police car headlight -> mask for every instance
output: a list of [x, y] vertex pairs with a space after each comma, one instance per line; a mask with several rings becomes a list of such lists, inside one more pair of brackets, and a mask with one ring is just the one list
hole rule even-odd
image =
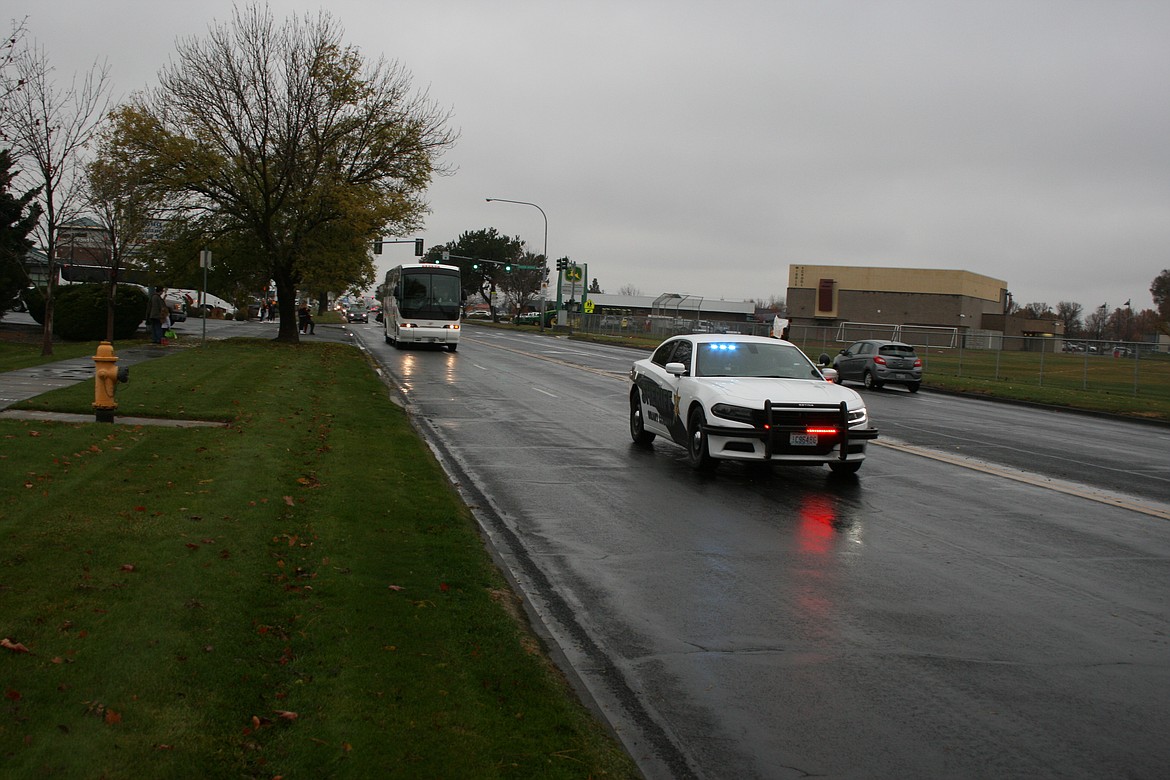
[[755, 411], [750, 408], [721, 403], [717, 404], [712, 407], [712, 412], [715, 416], [748, 424], [753, 424]]
[[865, 407], [861, 407], [860, 409], [850, 410], [848, 413], [848, 426], [853, 427], [867, 423], [868, 418], [867, 411]]

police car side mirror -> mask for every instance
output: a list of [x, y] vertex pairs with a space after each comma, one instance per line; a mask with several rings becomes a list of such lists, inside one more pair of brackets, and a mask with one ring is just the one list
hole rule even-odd
[[678, 362], [670, 362], [665, 365], [666, 372], [675, 376], [681, 376], [686, 374], [687, 370], [685, 364]]
[[827, 367], [821, 369], [821, 373], [828, 382], [834, 383], [838, 383], [839, 377], [839, 372], [835, 369]]

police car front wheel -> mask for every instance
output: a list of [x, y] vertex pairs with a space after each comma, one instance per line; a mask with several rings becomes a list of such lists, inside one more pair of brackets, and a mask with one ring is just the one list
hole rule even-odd
[[645, 430], [642, 406], [639, 393], [635, 390], [630, 397], [630, 431], [633, 442], [640, 446], [649, 446], [654, 440], [656, 435]]
[[717, 465], [717, 461], [711, 457], [709, 452], [708, 437], [703, 428], [706, 422], [702, 409], [696, 406], [689, 415], [687, 428], [688, 434], [688, 459], [691, 466], [697, 470], [704, 471], [711, 470]]

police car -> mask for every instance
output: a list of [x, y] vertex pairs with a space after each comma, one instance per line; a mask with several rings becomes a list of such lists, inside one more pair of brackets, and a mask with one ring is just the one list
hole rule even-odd
[[636, 444], [646, 446], [662, 435], [687, 450], [689, 463], [697, 469], [711, 469], [721, 459], [808, 465], [826, 464], [836, 473], [856, 473], [865, 459], [866, 443], [879, 435], [871, 426], [862, 397], [855, 391], [832, 382], [797, 346], [784, 340], [756, 336], [719, 334], [688, 334], [666, 339], [649, 358], [634, 362], [630, 373], [629, 422], [631, 437]]

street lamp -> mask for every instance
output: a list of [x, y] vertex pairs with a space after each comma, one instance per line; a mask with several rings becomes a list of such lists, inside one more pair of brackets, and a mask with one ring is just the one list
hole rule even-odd
[[[548, 223], [547, 216], [544, 211], [539, 205], [529, 202], [514, 200], [494, 198], [485, 198], [486, 202], [503, 202], [524, 205], [528, 205], [538, 209], [544, 219], [544, 251], [543, 253], [546, 271], [548, 267], [549, 258], [547, 250], [547, 245]], [[561, 274], [558, 269], [557, 292], [557, 300], [558, 324], [560, 324], [561, 310]], [[542, 293], [541, 300], [540, 331], [543, 331], [545, 327], [545, 298]]]

